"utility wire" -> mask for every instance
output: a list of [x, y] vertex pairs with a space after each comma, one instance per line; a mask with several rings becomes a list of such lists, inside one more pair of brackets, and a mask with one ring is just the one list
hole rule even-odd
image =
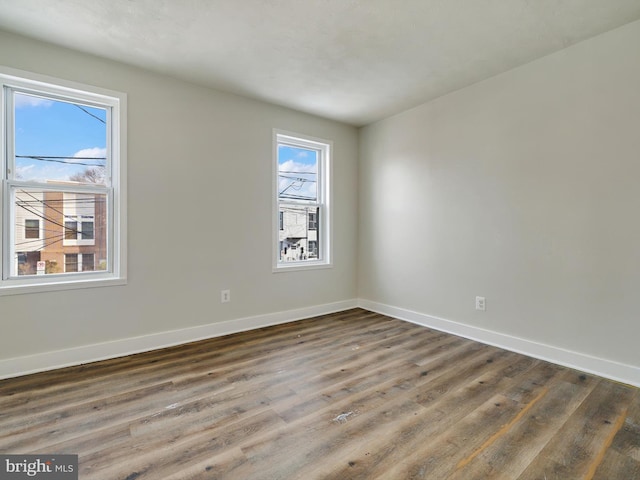
[[[65, 225], [55, 221], [50, 218], [48, 218], [44, 215], [40, 214], [37, 210], [33, 210], [24, 205], [22, 205], [18, 202], [16, 202], [16, 207], [19, 207], [36, 216], [52, 223], [65, 229], [67, 229]], [[69, 230], [73, 230], [76, 234], [81, 233], [79, 230], [75, 229], [68, 229]]]
[[87, 114], [96, 119], [102, 123], [106, 125], [106, 121], [93, 114], [87, 110], [83, 107], [77, 104], [72, 104]]
[[25, 155], [16, 155], [15, 158], [23, 158], [49, 162], [78, 165], [84, 166], [95, 167], [104, 167], [104, 165], [93, 163], [88, 163], [72, 161], [65, 161], [72, 159], [87, 160], [106, 161], [106, 157], [83, 157], [61, 156], [47, 156]]
[[[45, 201], [39, 199], [32, 194], [27, 191], [23, 190], [20, 190], [20, 192], [30, 196], [32, 198], [37, 202], [42, 205], [50, 208], [56, 212], [61, 214], [65, 219], [74, 217], [70, 215], [66, 215], [61, 211], [50, 205]], [[27, 203], [23, 201], [22, 200], [21, 205], [25, 205]], [[31, 202], [28, 203], [31, 204]], [[95, 204], [95, 199], [94, 202]]]

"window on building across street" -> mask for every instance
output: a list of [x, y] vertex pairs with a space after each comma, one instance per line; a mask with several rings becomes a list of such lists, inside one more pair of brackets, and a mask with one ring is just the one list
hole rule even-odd
[[67, 221], [66, 223], [65, 221], [65, 240], [76, 240], [77, 238], [78, 230], [78, 226], [77, 222], [73, 221], [71, 222]]
[[126, 98], [123, 94], [0, 68], [2, 119], [0, 170], [1, 180], [0, 211], [5, 212], [0, 226], [2, 242], [0, 295], [18, 290], [31, 291], [124, 283], [126, 266], [125, 249], [125, 124]]
[[299, 135], [276, 131], [274, 135], [275, 178], [274, 205], [274, 270], [278, 271], [295, 268], [307, 268], [331, 265], [330, 224], [331, 213], [330, 204], [330, 165], [331, 143], [327, 141]]
[[315, 212], [311, 212], [313, 213], [309, 213], [309, 227], [308, 225], [309, 230], [317, 230], [317, 213]]
[[35, 219], [25, 219], [25, 239], [38, 239], [40, 236], [39, 220]]
[[90, 253], [84, 253], [86, 254], [81, 254], [82, 256], [82, 271], [93, 271], [95, 270], [94, 259], [94, 254]]
[[64, 255], [65, 259], [65, 272], [78, 272], [78, 254], [66, 254]]
[[89, 220], [84, 218], [81, 224], [81, 239], [86, 240], [90, 240], [94, 239], [94, 226], [93, 219]]

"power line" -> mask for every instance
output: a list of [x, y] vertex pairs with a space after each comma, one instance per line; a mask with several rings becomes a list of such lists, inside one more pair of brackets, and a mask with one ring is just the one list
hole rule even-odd
[[93, 114], [87, 110], [83, 107], [77, 104], [72, 104], [87, 114], [96, 119], [102, 123], [106, 125], [106, 121]]
[[67, 160], [76, 159], [83, 160], [87, 160], [106, 161], [106, 157], [84, 157], [62, 156], [49, 156], [27, 155], [16, 155], [15, 158], [19, 158], [32, 159], [40, 161], [52, 162], [57, 163], [79, 165], [83, 166], [96, 167], [104, 167], [104, 165], [93, 163], [88, 163], [72, 161], [64, 161]]
[[72, 230], [74, 231], [76, 235], [82, 232], [76, 229], [68, 229], [65, 225], [58, 222], [41, 214], [36, 210], [32, 210], [26, 206], [21, 204], [18, 202], [16, 202], [16, 207], [19, 207], [36, 216], [37, 217], [41, 218], [46, 221], [48, 221], [52, 223], [65, 229]]
[[[55, 211], [55, 212], [59, 213], [64, 216], [62, 217], [67, 217], [63, 212], [55, 208], [48, 204], [43, 200], [41, 200], [36, 197], [32, 194], [27, 191], [23, 190], [20, 190], [20, 192], [25, 194], [28, 195], [39, 203], [46, 207], [48, 207]], [[23, 206], [27, 202], [23, 201], [22, 201], [21, 205]], [[64, 201], [64, 196], [63, 199]], [[31, 203], [30, 201], [29, 204]]]

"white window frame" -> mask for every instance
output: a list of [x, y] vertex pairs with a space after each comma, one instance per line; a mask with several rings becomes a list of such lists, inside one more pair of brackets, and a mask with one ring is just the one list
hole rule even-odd
[[[6, 295], [127, 284], [127, 259], [126, 204], [127, 94], [101, 88], [0, 66], [0, 232], [1, 244], [0, 267], [0, 295]], [[107, 199], [107, 255], [110, 260], [106, 271], [98, 271], [30, 276], [11, 276], [11, 267], [15, 222], [15, 210], [11, 192], [18, 187], [44, 190], [95, 193], [101, 188], [82, 185], [66, 187], [47, 188], [46, 184], [19, 180], [13, 177], [14, 165], [13, 103], [10, 95], [13, 90], [47, 96], [54, 99], [78, 102], [107, 109], [109, 118], [107, 134], [107, 167], [106, 184], [99, 193], [105, 194]]]
[[[280, 272], [326, 268], [333, 267], [332, 258], [332, 170], [331, 166], [333, 146], [332, 141], [297, 133], [273, 129], [273, 177], [272, 197], [273, 203], [272, 212], [272, 268], [273, 272]], [[318, 205], [319, 213], [317, 220], [317, 228], [320, 234], [317, 238], [318, 246], [318, 259], [312, 260], [286, 261], [280, 261], [280, 206], [284, 203], [305, 207]], [[284, 202], [279, 199], [278, 146], [282, 144], [318, 151], [317, 202], [298, 200], [288, 200]], [[308, 214], [304, 221], [308, 223]]]

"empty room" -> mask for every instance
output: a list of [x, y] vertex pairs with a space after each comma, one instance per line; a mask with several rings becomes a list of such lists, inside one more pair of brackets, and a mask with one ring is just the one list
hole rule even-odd
[[527, 0], [0, 0], [0, 478], [115, 480], [244, 479], [409, 479], [640, 480], [640, 4], [637, 0], [531, 1]]

